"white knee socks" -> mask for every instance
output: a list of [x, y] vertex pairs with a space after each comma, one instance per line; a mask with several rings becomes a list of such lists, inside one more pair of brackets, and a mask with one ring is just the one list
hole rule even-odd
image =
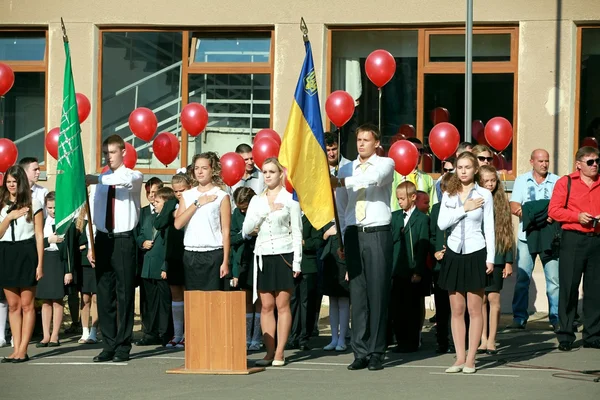
[[345, 340], [349, 325], [349, 309], [350, 299], [347, 297], [338, 298], [339, 314], [339, 333], [338, 346], [342, 346], [345, 345]]
[[174, 337], [176, 344], [183, 338], [184, 334], [184, 301], [178, 302], [172, 301], [172, 312], [174, 328]]
[[3, 344], [6, 342], [5, 336], [6, 325], [8, 313], [8, 305], [6, 301], [0, 301], [0, 343]]

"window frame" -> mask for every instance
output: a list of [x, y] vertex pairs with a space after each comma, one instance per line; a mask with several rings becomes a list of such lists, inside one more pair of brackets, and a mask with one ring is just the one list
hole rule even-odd
[[[31, 33], [36, 32], [43, 33], [45, 38], [45, 43], [44, 56], [43, 60], [30, 61], [14, 60], [0, 60], [1, 62], [6, 64], [12, 69], [14, 73], [40, 72], [44, 72], [44, 136], [44, 154], [43, 165], [40, 166], [40, 171], [47, 171], [48, 155], [47, 149], [45, 147], [45, 139], [48, 132], [48, 65], [49, 43], [49, 38], [48, 27], [27, 27], [1, 28], [0, 26], [0, 33], [12, 32], [19, 33]], [[20, 154], [19, 159], [26, 155]]]
[[[96, 130], [96, 171], [100, 172], [103, 167], [101, 150], [102, 138], [102, 73], [103, 51], [103, 34], [109, 32], [182, 32], [181, 101], [181, 109], [189, 103], [189, 76], [201, 74], [221, 75], [238, 74], [270, 74], [270, 114], [269, 125], [272, 129], [273, 119], [274, 49], [275, 30], [273, 26], [260, 26], [258, 27], [242, 27], [238, 28], [232, 27], [225, 28], [215, 27], [193, 28], [195, 27], [175, 28], [171, 27], [159, 28], [105, 27], [99, 27], [98, 68], [98, 84], [96, 108], [98, 116]], [[194, 61], [194, 51], [190, 52], [194, 43], [194, 35], [202, 35], [206, 34], [217, 35], [221, 34], [225, 36], [239, 34], [239, 35], [270, 32], [270, 54], [268, 63], [232, 63], [216, 62], [202, 63]], [[178, 168], [188, 166], [188, 143], [189, 135], [182, 125], [181, 134], [180, 165], [170, 168], [143, 168], [144, 173], [158, 175], [173, 175]], [[206, 135], [204, 131], [204, 140], [206, 144]]]
[[[425, 90], [425, 74], [465, 74], [466, 67], [464, 62], [451, 62], [441, 61], [433, 62], [429, 60], [429, 51], [430, 37], [434, 35], [464, 35], [466, 30], [464, 26], [429, 27], [425, 26], [380, 26], [376, 27], [364, 26], [347, 26], [327, 25], [326, 69], [327, 75], [325, 98], [331, 93], [332, 81], [332, 44], [334, 32], [353, 31], [417, 31], [418, 42], [417, 59], [417, 94], [416, 98], [417, 108], [415, 133], [417, 138], [423, 141], [425, 134], [423, 127], [423, 122], [426, 110], [424, 110]], [[475, 26], [472, 34], [511, 34], [511, 42], [510, 61], [478, 62], [473, 62], [473, 74], [513, 73], [514, 77], [513, 98], [513, 124], [512, 157], [513, 162], [512, 169], [513, 173], [505, 175], [507, 180], [514, 180], [517, 174], [518, 110], [518, 49], [519, 27], [515, 25], [501, 25], [497, 26]], [[429, 173], [433, 178], [440, 177], [440, 173]], [[325, 115], [327, 127], [331, 124], [329, 118]]]
[[581, 108], [581, 78], [582, 56], [582, 42], [583, 30], [588, 29], [600, 29], [600, 24], [592, 24], [588, 25], [578, 25], [576, 33], [576, 61], [575, 66], [576, 70], [575, 77], [576, 81], [575, 86], [575, 100], [574, 105], [575, 109], [574, 118], [574, 144], [573, 155], [577, 152], [580, 146], [580, 123], [581, 117], [580, 112]]

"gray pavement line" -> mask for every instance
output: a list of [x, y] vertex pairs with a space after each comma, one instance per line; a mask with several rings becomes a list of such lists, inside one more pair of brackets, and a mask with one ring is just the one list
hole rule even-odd
[[268, 368], [268, 371], [273, 371], [278, 370], [283, 371], [287, 370], [302, 371], [333, 371], [333, 369], [310, 368], [299, 368], [291, 367], [283, 366], [285, 367], [280, 367]]
[[[441, 369], [445, 369], [449, 366], [427, 365], [388, 365], [402, 360], [393, 360], [383, 364], [388, 368], [422, 368]], [[530, 368], [508, 367], [492, 367], [487, 369], [500, 370], [523, 371], [542, 371], [546, 372], [550, 369], [540, 368]], [[293, 361], [289, 364], [303, 364], [308, 365], [331, 366], [346, 366], [349, 364], [337, 363], [329, 363], [317, 362], [301, 361], [293, 362]]]
[[28, 364], [31, 365], [40, 365], [44, 366], [53, 365], [84, 365], [107, 366], [126, 366], [129, 364], [127, 363], [119, 363], [115, 362], [109, 363], [85, 362], [36, 362], [32, 360], [33, 361]]
[[450, 374], [443, 372], [431, 372], [428, 374], [436, 375], [457, 376], [469, 376], [474, 377], [478, 376], [491, 377], [501, 377], [514, 378], [518, 378], [521, 376], [517, 375], [512, 375], [496, 374], [492, 374], [478, 373], [472, 374], [456, 373]]

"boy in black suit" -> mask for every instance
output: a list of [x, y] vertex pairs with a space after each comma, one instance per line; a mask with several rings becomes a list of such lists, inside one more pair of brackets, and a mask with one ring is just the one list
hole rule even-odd
[[416, 352], [420, 346], [421, 318], [421, 305], [426, 289], [423, 278], [426, 272], [427, 256], [430, 248], [429, 217], [415, 207], [417, 187], [410, 181], [406, 181], [397, 186], [396, 195], [401, 209], [392, 213], [393, 261], [393, 278], [390, 309], [390, 315], [392, 322], [392, 328], [398, 344], [397, 352]]

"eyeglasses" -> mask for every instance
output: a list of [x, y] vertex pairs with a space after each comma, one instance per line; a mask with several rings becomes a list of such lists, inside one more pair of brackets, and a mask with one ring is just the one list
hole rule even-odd
[[484, 162], [482, 161], [493, 162], [493, 157], [489, 157], [479, 156], [477, 158], [478, 160]]
[[453, 168], [443, 168], [444, 172], [452, 172], [453, 170]]
[[600, 165], [600, 158], [595, 158], [597, 159], [590, 159], [585, 162], [587, 166], [591, 167], [592, 166], [593, 166], [595, 162], [596, 165]]

